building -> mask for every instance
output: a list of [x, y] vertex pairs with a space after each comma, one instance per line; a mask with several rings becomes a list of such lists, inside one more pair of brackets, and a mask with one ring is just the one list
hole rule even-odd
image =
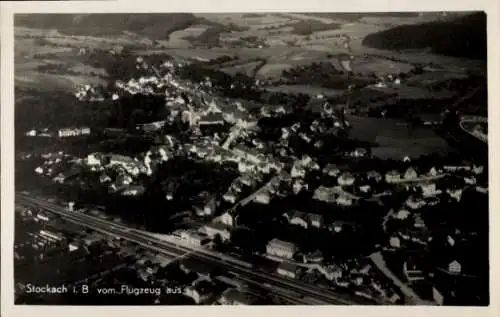
[[229, 288], [223, 292], [220, 299], [220, 303], [223, 305], [251, 305], [255, 303], [257, 299], [255, 296], [247, 292], [244, 292], [234, 288]]
[[306, 173], [305, 169], [304, 168], [300, 163], [302, 162], [298, 161], [296, 162], [295, 162], [291, 170], [291, 177], [294, 178], [304, 178]]
[[447, 189], [446, 191], [448, 195], [457, 201], [461, 201], [462, 195], [462, 189]]
[[307, 217], [307, 214], [302, 212], [296, 211], [294, 211], [291, 215], [289, 219], [289, 222], [290, 224], [300, 226], [306, 229], [307, 229], [309, 225]]
[[280, 239], [273, 239], [267, 244], [266, 251], [268, 255], [272, 255], [284, 258], [291, 259], [294, 255], [296, 253], [297, 249], [296, 245], [292, 243], [279, 240]]
[[351, 154], [351, 156], [356, 157], [366, 157], [368, 154], [368, 150], [365, 148], [356, 148]]
[[224, 117], [222, 113], [210, 113], [201, 117], [198, 121], [198, 125], [203, 126], [219, 125], [223, 125], [225, 122]]
[[226, 212], [220, 216], [219, 219], [220, 222], [229, 227], [231, 227], [235, 226], [235, 216], [228, 212]]
[[86, 127], [83, 127], [79, 128], [67, 128], [59, 129], [58, 132], [58, 136], [61, 137], [68, 137], [79, 136], [90, 135], [91, 131], [90, 128]]
[[108, 159], [109, 163], [107, 164], [110, 166], [121, 166], [125, 169], [128, 170], [134, 167], [136, 167], [138, 162], [136, 161], [132, 158], [128, 156], [126, 156], [115, 154], [111, 154]]
[[223, 200], [229, 203], [234, 204], [236, 201], [236, 196], [232, 190], [230, 188], [222, 197]]
[[405, 203], [407, 207], [408, 207], [413, 210], [416, 210], [426, 205], [426, 204], [425, 200], [418, 197], [410, 196]]
[[401, 247], [401, 239], [399, 237], [395, 236], [391, 236], [389, 240], [389, 243], [391, 247], [396, 249]]
[[283, 261], [285, 262], [281, 262], [277, 269], [277, 273], [283, 276], [295, 279], [298, 276], [299, 272], [299, 267], [294, 264], [287, 262]]
[[350, 173], [348, 172], [344, 172], [339, 176], [337, 180], [339, 185], [344, 186], [350, 186], [354, 184], [355, 180], [354, 176]]
[[86, 161], [88, 166], [92, 166], [101, 165], [102, 163], [102, 158], [101, 154], [97, 153], [90, 153], [92, 154], [88, 154], [87, 157]]
[[343, 271], [342, 268], [336, 265], [318, 265], [317, 268], [320, 273], [324, 275], [326, 279], [331, 280], [329, 281], [341, 279]]
[[386, 173], [385, 178], [385, 179], [387, 183], [395, 183], [400, 181], [401, 179], [401, 175], [398, 171], [394, 170], [393, 170]]
[[462, 270], [462, 266], [461, 265], [458, 261], [455, 260], [450, 263], [449, 262], [448, 268], [448, 272], [452, 274], [460, 274]]
[[410, 167], [405, 171], [404, 178], [407, 180], [412, 180], [418, 178], [418, 174], [416, 170], [412, 167]]
[[271, 199], [270, 195], [268, 191], [264, 190], [265, 191], [261, 191], [256, 195], [255, 200], [255, 202], [262, 204], [269, 204]]
[[410, 213], [407, 209], [401, 208], [394, 216], [394, 218], [400, 220], [404, 220], [408, 218], [410, 214]]
[[43, 221], [47, 221], [46, 222], [50, 221], [50, 218], [44, 213], [43, 212], [39, 212], [36, 216], [36, 219]]
[[403, 264], [403, 272], [405, 276], [410, 283], [421, 281], [425, 279], [425, 274], [424, 276], [423, 270], [413, 263], [408, 263], [410, 262], [406, 261]]
[[428, 197], [437, 195], [441, 193], [441, 191], [436, 189], [436, 184], [431, 182], [429, 183], [424, 183], [420, 185], [421, 189], [422, 189], [422, 193], [424, 197]]
[[324, 221], [323, 216], [318, 214], [309, 214], [309, 219], [312, 227], [321, 228], [323, 227]]
[[254, 150], [240, 144], [238, 144], [233, 148], [233, 152], [242, 159], [244, 159], [254, 164], [257, 164], [263, 161], [265, 161], [265, 156], [262, 154]]
[[206, 244], [209, 240], [209, 238], [205, 235], [196, 232], [188, 231], [181, 231], [180, 234], [180, 238], [185, 241], [191, 245], [199, 247], [200, 246]]
[[339, 194], [336, 199], [336, 203], [342, 206], [351, 206], [354, 204], [354, 200], [351, 196], [343, 194]]
[[340, 174], [340, 170], [337, 168], [335, 164], [328, 163], [324, 168], [323, 167], [322, 173], [332, 177], [336, 177]]
[[311, 253], [303, 254], [303, 262], [306, 263], [319, 263], [323, 262], [324, 258], [324, 257], [321, 251], [320, 250], [316, 250], [316, 251]]
[[55, 233], [51, 231], [45, 230], [40, 230], [39, 235], [44, 238], [51, 241], [58, 242], [62, 241], [66, 238], [60, 233]]
[[220, 235], [220, 236], [223, 241], [225, 240], [229, 240], [230, 238], [230, 232], [229, 232], [224, 224], [215, 222], [213, 223], [209, 223], [204, 226], [203, 229], [207, 236], [213, 239], [218, 235]]

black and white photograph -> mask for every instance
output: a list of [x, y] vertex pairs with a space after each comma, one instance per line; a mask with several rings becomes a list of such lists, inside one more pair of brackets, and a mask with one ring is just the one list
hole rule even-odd
[[490, 306], [487, 23], [489, 16], [485, 11], [281, 12], [76, 13], [14, 13], [14, 202], [13, 285], [14, 305], [154, 305], [158, 306], [223, 305]]

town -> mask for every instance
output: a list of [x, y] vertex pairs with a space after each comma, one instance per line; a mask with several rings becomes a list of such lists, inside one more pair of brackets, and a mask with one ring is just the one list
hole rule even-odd
[[[379, 156], [377, 147], [352, 135], [367, 116], [354, 101], [357, 87], [347, 81], [344, 100], [321, 93], [291, 95], [280, 92], [268, 92], [266, 103], [256, 97], [269, 83], [257, 80], [219, 77], [199, 66], [201, 62], [164, 56], [133, 55], [120, 62], [128, 72], [105, 87], [78, 86], [73, 96], [79, 106], [110, 114], [104, 126], [90, 123], [30, 127], [19, 137], [32, 144], [50, 144], [19, 153], [16, 171], [21, 178], [16, 187], [16, 243], [14, 248], [16, 272], [16, 302], [32, 304], [113, 304], [303, 305], [480, 305], [488, 301], [488, 176], [488, 164], [483, 155], [487, 146], [487, 120], [460, 112], [451, 107], [420, 125], [441, 132], [454, 140], [460, 150], [441, 155], [402, 155], [388, 159]], [[34, 294], [26, 291], [29, 285], [43, 285], [49, 281], [53, 285], [89, 286], [86, 297], [72, 294]], [[379, 75], [369, 80], [370, 89], [396, 89], [407, 84], [408, 76]], [[162, 291], [101, 296], [96, 289], [119, 286]], [[461, 151], [464, 143], [480, 150], [465, 155]], [[376, 120], [393, 122], [384, 109]], [[346, 73], [352, 72], [349, 60], [342, 61]], [[99, 52], [115, 56], [116, 52]]]

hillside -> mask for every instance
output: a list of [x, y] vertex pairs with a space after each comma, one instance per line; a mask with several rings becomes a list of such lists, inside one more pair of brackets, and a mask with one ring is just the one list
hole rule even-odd
[[186, 28], [194, 24], [206, 24], [213, 25], [214, 23], [204, 19], [196, 17], [190, 13], [177, 13], [167, 14], [161, 13], [149, 14], [117, 14], [108, 13], [104, 14], [38, 14], [34, 15], [30, 14], [24, 14], [16, 15], [14, 23], [16, 27], [22, 27], [38, 29], [57, 29], [61, 34], [70, 35], [103, 36], [115, 36], [123, 34], [123, 32], [130, 32], [153, 39], [167, 39], [172, 32]]
[[466, 57], [476, 59], [486, 59], [486, 13], [480, 12], [455, 19], [446, 21], [438, 21], [412, 25], [403, 25], [386, 30], [370, 34], [363, 39], [362, 44], [367, 47], [390, 50], [423, 49], [430, 48], [433, 53], [447, 56], [460, 57]]

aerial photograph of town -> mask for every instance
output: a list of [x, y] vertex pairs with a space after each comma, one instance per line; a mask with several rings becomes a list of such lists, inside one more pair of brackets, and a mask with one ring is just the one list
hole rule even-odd
[[485, 12], [449, 12], [311, 13], [152, 13], [14, 14], [15, 113], [15, 165], [14, 300], [16, 305], [375, 305], [484, 306], [490, 305], [489, 230], [487, 45]]

